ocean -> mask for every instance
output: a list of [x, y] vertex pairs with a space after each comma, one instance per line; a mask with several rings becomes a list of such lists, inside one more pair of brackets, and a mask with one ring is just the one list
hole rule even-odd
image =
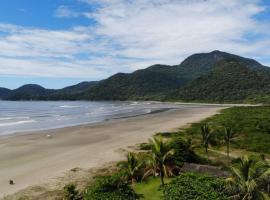
[[100, 122], [112, 119], [131, 117], [176, 108], [180, 108], [182, 106], [166, 103], [144, 102], [101, 102], [79, 101], [0, 101], [0, 135], [6, 135], [19, 132], [21, 133], [31, 131], [43, 130], [66, 127], [90, 123]]

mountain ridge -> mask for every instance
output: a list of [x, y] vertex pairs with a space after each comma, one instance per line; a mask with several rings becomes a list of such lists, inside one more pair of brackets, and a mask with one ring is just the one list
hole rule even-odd
[[[168, 65], [156, 64], [144, 69], [138, 70], [131, 73], [117, 73], [106, 79], [100, 81], [90, 82], [82, 82], [76, 85], [57, 90], [46, 89], [37, 85], [28, 85], [12, 90], [4, 89], [0, 90], [0, 98], [8, 100], [148, 100], [171, 101], [171, 100], [225, 102], [244, 101], [252, 96], [260, 95], [265, 96], [269, 96], [269, 91], [262, 85], [254, 82], [254, 78], [249, 74], [256, 74], [256, 78], [268, 86], [270, 82], [270, 68], [266, 67], [255, 60], [216, 50], [211, 52], [194, 54], [188, 57], [178, 65]], [[244, 85], [250, 85], [252, 83], [256, 86], [252, 92], [246, 92], [249, 90]], [[237, 95], [232, 95], [229, 89], [242, 94], [241, 98]], [[241, 88], [237, 77], [241, 77], [246, 83], [240, 80]], [[219, 88], [223, 90], [222, 94], [214, 89]], [[231, 88], [222, 87], [222, 85], [230, 85]], [[228, 93], [230, 98], [225, 98], [225, 93]], [[215, 91], [217, 93], [216, 97], [211, 91]], [[229, 84], [231, 82], [235, 83], [235, 85]], [[225, 80], [222, 76], [226, 76]], [[216, 83], [215, 87], [213, 83]], [[205, 91], [209, 91], [207, 94]]]

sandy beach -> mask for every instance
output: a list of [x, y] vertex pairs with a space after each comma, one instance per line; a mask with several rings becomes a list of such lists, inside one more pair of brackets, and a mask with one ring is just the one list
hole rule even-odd
[[[200, 106], [187, 108], [181, 110], [175, 109], [159, 113], [156, 113], [129, 118], [117, 119], [95, 124], [78, 126], [31, 133], [17, 134], [10, 136], [0, 138], [0, 198], [8, 194], [11, 194], [32, 185], [40, 184], [50, 181], [56, 176], [60, 176], [68, 170], [77, 167], [89, 169], [90, 168], [102, 166], [108, 162], [122, 160], [125, 154], [118, 149], [125, 148], [145, 141], [157, 132], [176, 130], [189, 123], [201, 120], [214, 114], [224, 107], [218, 106], [207, 106], [202, 105]], [[16, 185], [9, 185], [9, 179], [13, 179]], [[52, 137], [47, 137], [48, 133]]]

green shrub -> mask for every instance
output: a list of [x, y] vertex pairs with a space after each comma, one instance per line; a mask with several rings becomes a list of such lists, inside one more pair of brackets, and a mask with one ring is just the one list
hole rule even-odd
[[178, 136], [172, 139], [169, 145], [172, 150], [173, 148], [174, 152], [173, 157], [172, 155], [170, 159], [177, 165], [180, 166], [185, 162], [197, 163], [201, 162], [201, 160], [199, 156], [195, 154], [196, 153], [192, 150], [191, 141], [187, 141], [184, 139]]
[[74, 184], [69, 184], [65, 186], [64, 189], [64, 199], [67, 200], [81, 200], [82, 198], [82, 197]]
[[122, 175], [118, 174], [112, 174], [114, 175], [99, 177], [95, 182], [95, 183], [88, 188], [85, 193], [84, 199], [87, 200], [132, 200], [139, 199], [138, 196], [129, 185], [123, 178]]
[[151, 149], [151, 145], [148, 143], [141, 143], [140, 146], [140, 150], [150, 150]]
[[199, 174], [191, 173], [187, 173], [182, 175], [181, 175], [173, 180], [172, 182], [166, 185], [165, 186], [163, 190], [163, 199], [166, 200], [190, 200], [194, 199], [199, 200], [223, 200], [227, 199], [224, 193], [225, 189], [225, 185], [224, 180], [221, 179]]

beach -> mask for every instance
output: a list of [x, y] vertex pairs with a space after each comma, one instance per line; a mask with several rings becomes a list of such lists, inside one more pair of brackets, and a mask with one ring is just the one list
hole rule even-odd
[[[125, 153], [119, 149], [126, 149], [139, 143], [145, 142], [157, 132], [170, 131], [175, 131], [179, 128], [187, 125], [190, 123], [198, 121], [215, 114], [225, 107], [216, 105], [208, 106], [209, 105], [191, 106], [184, 109], [172, 109], [160, 112], [131, 117], [110, 120], [103, 122], [49, 130], [4, 136], [0, 137], [0, 198], [18, 191], [27, 187], [52, 181], [55, 177], [63, 175], [63, 173], [76, 167], [87, 169], [97, 167], [103, 167], [106, 163], [118, 161], [124, 158]], [[15, 184], [10, 186], [9, 180], [13, 180]]]

